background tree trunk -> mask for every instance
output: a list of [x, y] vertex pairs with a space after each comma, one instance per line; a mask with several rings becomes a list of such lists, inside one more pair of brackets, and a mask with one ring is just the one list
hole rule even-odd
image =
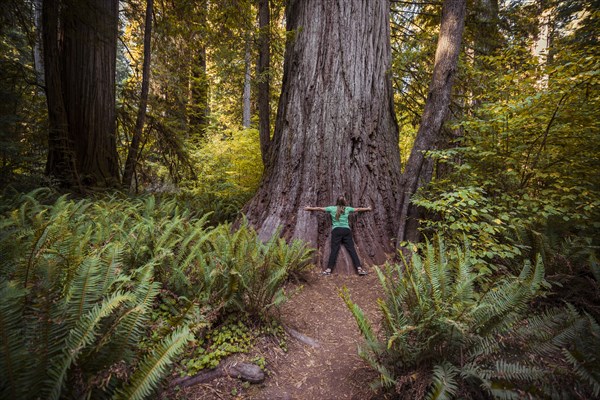
[[[261, 188], [244, 209], [249, 220], [258, 230], [262, 238], [269, 238], [279, 227], [285, 237], [302, 239], [311, 242], [326, 261], [329, 251], [330, 217], [322, 213], [309, 213], [302, 208], [308, 205], [324, 206], [333, 204], [339, 195], [345, 195], [352, 206], [373, 206], [374, 212], [357, 214], [352, 223], [358, 254], [366, 264], [381, 263], [394, 248], [391, 240], [396, 230], [395, 220], [400, 166], [398, 143], [398, 129], [393, 110], [391, 82], [389, 75], [391, 56], [389, 30], [389, 1], [383, 0], [365, 2], [357, 0], [336, 2], [321, 0], [317, 1], [290, 1], [287, 10], [287, 29], [294, 33], [286, 49], [283, 83], [272, 146]], [[347, 254], [340, 252], [338, 271], [349, 272], [353, 271]]]
[[259, 30], [258, 44], [259, 50], [257, 62], [257, 99], [259, 119], [259, 135], [263, 164], [266, 168], [271, 142], [270, 113], [270, 9], [269, 0], [258, 0], [258, 8]]
[[397, 245], [406, 240], [418, 241], [418, 226], [419, 210], [409, 201], [418, 188], [430, 182], [432, 171], [432, 165], [425, 156], [426, 151], [436, 149], [442, 127], [445, 120], [450, 102], [452, 86], [457, 67], [465, 21], [466, 7], [466, 0], [445, 0], [442, 9], [442, 16], [438, 41], [435, 58], [433, 74], [420, 125], [409, 159], [405, 167], [402, 177], [402, 195], [399, 207], [400, 222], [397, 237]]
[[134, 176], [139, 155], [139, 147], [145, 121], [148, 100], [150, 72], [151, 58], [151, 40], [152, 26], [153, 0], [147, 0], [145, 17], [144, 38], [144, 47], [143, 64], [142, 81], [139, 108], [137, 113], [136, 122], [124, 170], [122, 184], [125, 189], [130, 189], [132, 181], [132, 177]]
[[119, 180], [118, 161], [116, 149], [115, 82], [117, 28], [118, 18], [118, 0], [71, 0], [67, 1], [53, 0], [43, 0], [43, 11], [44, 62], [47, 98], [50, 119], [49, 152], [46, 170], [48, 174], [59, 179], [63, 185], [74, 186], [80, 183], [86, 186], [117, 186]]
[[[209, 83], [207, 73], [206, 44], [205, 46], [206, 39], [203, 33], [201, 38], [202, 44], [196, 51], [196, 55], [192, 61], [191, 72], [191, 87], [190, 96], [188, 104], [189, 114], [189, 126], [190, 136], [198, 139], [204, 137], [209, 121], [210, 110], [209, 103]], [[207, 23], [207, 7], [208, 5], [206, 0], [202, 0], [198, 6], [200, 15], [199, 22], [202, 27], [205, 27]]]
[[244, 84], [243, 94], [242, 109], [242, 124], [244, 128], [249, 128], [251, 121], [251, 55], [252, 57], [251, 50], [252, 49], [251, 42], [251, 37], [249, 32], [246, 38], [245, 49], [245, 55], [244, 59], [245, 63]]
[[502, 37], [499, 32], [499, 7], [498, 0], [477, 0], [475, 6], [475, 14], [473, 19], [476, 25], [475, 34], [475, 57], [491, 55], [500, 45], [500, 41]]
[[43, 7], [42, 0], [35, 0], [32, 2], [33, 20], [33, 24], [35, 28], [35, 35], [33, 47], [33, 58], [36, 75], [36, 83], [42, 88], [45, 84], [44, 73], [43, 53], [42, 18], [42, 9]]
[[116, 58], [116, 47], [118, 27], [118, 0], [68, 0], [63, 5], [64, 45], [62, 57], [63, 63], [63, 89], [68, 121], [70, 139], [74, 145], [77, 167], [82, 183], [86, 186], [117, 186], [119, 181], [118, 159], [116, 149], [116, 92], [115, 80]]
[[208, 120], [210, 112], [208, 100], [209, 90], [208, 79], [206, 69], [206, 48], [203, 46], [197, 49], [197, 55], [193, 61], [192, 70], [192, 84], [190, 103], [190, 132], [192, 137], [202, 138], [205, 135], [208, 124]]
[[79, 186], [75, 154], [72, 142], [69, 138], [67, 115], [63, 94], [63, 85], [61, 71], [61, 57], [59, 37], [60, 0], [44, 0], [42, 11], [42, 30], [45, 84], [49, 120], [48, 155], [46, 166], [46, 174], [58, 180], [61, 186], [70, 187], [75, 187]]

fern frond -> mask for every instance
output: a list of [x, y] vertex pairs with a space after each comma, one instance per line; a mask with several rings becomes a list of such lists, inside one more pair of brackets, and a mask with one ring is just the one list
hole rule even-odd
[[348, 308], [354, 317], [358, 325], [360, 331], [367, 341], [373, 343], [377, 342], [377, 338], [374, 333], [371, 325], [365, 316], [363, 311], [359, 306], [352, 302], [348, 289], [344, 286], [340, 291], [340, 295]]
[[187, 327], [183, 327], [178, 329], [160, 343], [154, 350], [151, 355], [146, 357], [137, 368], [128, 383], [118, 391], [114, 399], [141, 400], [148, 397], [167, 371], [168, 366], [172, 363], [174, 358], [180, 353], [188, 342], [194, 338]]
[[562, 351], [564, 357], [572, 366], [576, 375], [584, 382], [586, 382], [591, 387], [594, 397], [597, 397], [600, 393], [600, 375], [597, 367], [599, 360], [590, 357], [576, 350], [570, 350], [565, 348]]
[[366, 351], [360, 345], [358, 348], [358, 355], [370, 365], [373, 369], [379, 373], [379, 380], [370, 385], [373, 389], [377, 389], [381, 387], [388, 388], [393, 387], [396, 383], [393, 375], [389, 369], [375, 357], [373, 352], [371, 348]]
[[49, 375], [51, 379], [48, 383], [48, 397], [52, 399], [58, 399], [61, 393], [67, 374], [68, 369], [74, 363], [78, 356], [85, 347], [91, 344], [98, 332], [99, 326], [102, 320], [114, 312], [117, 307], [126, 302], [132, 300], [132, 296], [127, 294], [116, 292], [109, 296], [101, 303], [96, 305], [86, 314], [82, 316], [75, 326], [69, 333], [62, 354], [54, 358], [51, 362], [49, 370]]
[[151, 282], [151, 267], [147, 267], [150, 273], [143, 277], [142, 281], [138, 283], [136, 288], [132, 295], [132, 300], [127, 309], [107, 328], [97, 342], [93, 352], [99, 352], [102, 347], [109, 343], [106, 349], [106, 355], [98, 360], [98, 365], [106, 365], [112, 362], [128, 358], [128, 352], [137, 345], [142, 335], [145, 324], [148, 321], [154, 301], [160, 290], [160, 284], [157, 282]]
[[[428, 279], [428, 283], [431, 287], [431, 295], [433, 299], [433, 305], [439, 309], [439, 306], [444, 298], [445, 290], [443, 279], [444, 272], [440, 273], [440, 269], [438, 268], [435, 248], [428, 242], [426, 242], [426, 255], [423, 264], [423, 268]], [[443, 269], [446, 266], [442, 266]]]
[[456, 394], [458, 390], [458, 383], [456, 378], [459, 374], [458, 369], [454, 366], [447, 362], [443, 362], [442, 364], [435, 365], [433, 369], [432, 382], [426, 397], [427, 400], [451, 400]]
[[117, 245], [108, 245], [102, 255], [102, 267], [104, 271], [100, 280], [102, 288], [102, 293], [108, 292], [110, 287], [116, 282], [120, 271], [122, 269], [123, 247], [117, 244]]
[[69, 320], [77, 321], [94, 307], [103, 294], [103, 288], [102, 281], [103, 275], [101, 269], [101, 259], [96, 256], [86, 257], [77, 269], [72, 281], [65, 283], [68, 290], [65, 299], [68, 304], [66, 312]]
[[26, 295], [26, 291], [15, 287], [6, 281], [0, 281], [0, 343], [1, 347], [0, 368], [0, 374], [3, 378], [3, 383], [0, 387], [0, 393], [2, 398], [21, 398], [27, 389], [27, 382], [23, 382], [24, 369], [27, 365], [29, 359], [23, 335], [24, 331], [23, 311], [24, 307], [24, 299]]
[[489, 379], [514, 380], [526, 382], [538, 381], [547, 375], [547, 371], [535, 367], [523, 365], [519, 363], [513, 363], [502, 360], [498, 360], [495, 364], [494, 376], [488, 376]]

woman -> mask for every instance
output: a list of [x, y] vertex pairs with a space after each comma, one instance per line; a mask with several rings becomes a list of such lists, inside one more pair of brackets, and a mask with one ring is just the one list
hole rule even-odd
[[338, 253], [340, 248], [340, 244], [344, 244], [351, 257], [353, 264], [359, 275], [366, 275], [367, 271], [363, 269], [355, 249], [349, 224], [349, 215], [353, 212], [358, 212], [371, 211], [372, 207], [362, 208], [354, 208], [346, 205], [346, 199], [341, 195], [337, 200], [336, 206], [320, 207], [305, 207], [305, 211], [324, 211], [329, 213], [332, 218], [332, 225], [331, 248], [327, 269], [323, 271], [323, 275], [330, 275], [335, 267]]

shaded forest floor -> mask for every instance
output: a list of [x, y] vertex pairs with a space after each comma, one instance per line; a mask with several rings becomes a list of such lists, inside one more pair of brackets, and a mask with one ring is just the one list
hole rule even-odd
[[209, 383], [196, 385], [182, 390], [176, 395], [172, 393], [168, 398], [189, 399], [255, 399], [259, 400], [318, 399], [328, 400], [339, 399], [372, 399], [377, 398], [368, 385], [376, 378], [376, 374], [357, 354], [357, 347], [363, 340], [354, 319], [339, 295], [341, 288], [347, 287], [353, 301], [360, 306], [371, 321], [378, 321], [379, 317], [376, 301], [381, 290], [376, 274], [372, 271], [366, 277], [342, 275], [321, 276], [315, 270], [301, 286], [291, 285], [288, 290], [295, 293], [281, 308], [280, 320], [287, 328], [287, 351], [283, 350], [273, 339], [263, 338], [251, 353], [237, 356], [241, 360], [249, 360], [262, 356], [266, 362], [267, 377], [262, 384], [254, 385], [243, 384], [239, 380], [227, 377], [219, 378]]

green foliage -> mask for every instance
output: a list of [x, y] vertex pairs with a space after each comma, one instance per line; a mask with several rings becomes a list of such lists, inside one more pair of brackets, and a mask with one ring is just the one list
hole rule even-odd
[[219, 327], [207, 333], [197, 344], [197, 346], [189, 358], [184, 364], [188, 375], [192, 375], [205, 368], [211, 369], [217, 367], [220, 360], [232, 354], [248, 352], [254, 342], [257, 333], [253, 331], [242, 321], [231, 318]]
[[346, 291], [342, 295], [367, 342], [358, 352], [381, 376], [376, 385], [395, 389], [396, 393], [412, 398], [426, 392], [426, 398], [521, 398], [526, 395], [551, 397], [557, 395], [576, 397], [578, 392], [596, 396], [600, 387], [598, 360], [600, 344], [596, 332], [599, 326], [592, 317], [578, 313], [572, 306], [550, 309], [544, 313], [530, 314], [530, 303], [541, 295], [540, 289], [546, 285], [541, 260], [534, 264], [526, 262], [519, 276], [509, 276], [497, 280], [493, 285], [483, 284], [480, 273], [475, 272], [477, 261], [467, 247], [448, 250], [440, 239], [435, 245], [427, 243], [423, 255], [413, 254], [411, 261], [376, 269], [386, 297], [379, 302], [383, 318], [383, 342], [376, 334], [361, 310], [351, 300]]
[[[261, 162], [260, 151], [254, 143], [255, 129], [241, 130], [242, 116], [241, 94], [248, 78], [253, 89], [251, 101], [255, 101], [255, 88], [258, 81], [269, 78], [271, 104], [277, 104], [283, 69], [283, 50], [285, 43], [283, 16], [283, 1], [270, 1], [271, 25], [268, 29], [271, 47], [269, 76], [257, 76], [251, 67], [252, 74], [246, 76], [246, 66], [256, 65], [258, 32], [256, 24], [256, 3], [246, 0], [232, 3], [190, 2], [159, 2], [154, 4], [154, 20], [152, 39], [151, 87], [148, 103], [148, 118], [143, 138], [137, 184], [142, 188], [154, 191], [177, 190], [180, 185], [190, 190], [214, 211], [220, 222], [233, 219], [243, 204], [247, 180], [260, 179]], [[123, 44], [119, 56], [121, 89], [118, 94], [119, 106], [119, 134], [124, 145], [119, 147], [123, 158], [126, 152], [135, 120], [141, 83], [141, 68], [145, 2], [132, 1], [123, 5], [124, 23], [121, 39]], [[239, 159], [234, 168], [228, 167], [230, 157]], [[252, 128], [257, 128], [256, 110], [253, 110]], [[275, 118], [276, 107], [271, 107], [271, 121]], [[214, 177], [225, 178], [213, 183]], [[221, 136], [230, 142], [220, 141]]]
[[463, 134], [452, 149], [430, 153], [441, 171], [446, 171], [415, 196], [414, 202], [429, 212], [431, 218], [423, 223], [424, 233], [438, 232], [460, 241], [464, 235], [469, 239], [478, 258], [493, 264], [498, 259], [518, 259], [526, 248], [521, 240], [523, 230], [539, 232], [551, 231], [558, 236], [567, 238], [590, 237], [592, 248], [598, 246], [597, 239], [600, 226], [600, 181], [598, 177], [600, 130], [597, 115], [600, 98], [598, 90], [598, 59], [585, 51], [572, 51], [561, 56], [561, 63], [541, 68], [530, 55], [515, 48], [509, 48], [495, 56], [485, 57], [486, 62], [492, 66], [510, 65], [510, 75], [504, 70], [493, 79], [494, 93], [503, 93], [498, 98], [489, 94], [475, 111], [455, 126]]
[[[240, 318], [238, 314], [231, 314], [217, 327], [207, 332], [196, 340], [193, 347], [184, 356], [182, 363], [186, 375], [195, 375], [199, 370], [216, 368], [222, 359], [234, 354], [247, 353], [255, 344], [257, 339], [261, 337], [269, 337], [277, 340], [281, 349], [286, 350], [285, 332], [281, 324], [273, 320], [268, 323], [257, 325], [245, 317]], [[264, 357], [256, 357], [250, 360], [263, 370], [267, 369]]]
[[190, 333], [186, 327], [178, 329], [168, 337], [164, 339], [162, 343], [153, 350], [151, 354], [144, 358], [131, 378], [129, 383], [124, 385], [123, 389], [117, 392], [116, 399], [144, 399], [151, 395], [156, 382], [165, 375], [172, 359], [181, 352], [190, 339]]
[[18, 0], [6, 0], [0, 12], [0, 99], [0, 160], [0, 186], [4, 187], [9, 184], [28, 190], [37, 184], [31, 177], [39, 180], [43, 172], [46, 142], [46, 133], [47, 116], [46, 101], [43, 89], [35, 84], [43, 84], [39, 79], [43, 72], [38, 64], [36, 71], [32, 56], [34, 52], [30, 45], [33, 41], [33, 8], [31, 4]]
[[284, 282], [292, 275], [297, 275], [311, 265], [312, 250], [300, 241], [293, 241], [289, 246], [285, 240], [274, 235], [269, 241], [263, 243], [256, 232], [245, 221], [234, 231], [230, 225], [221, 225], [215, 229], [207, 242], [207, 249], [196, 258], [196, 267], [189, 273], [190, 280], [200, 284], [194, 291], [203, 293], [205, 298], [201, 303], [214, 305], [219, 304], [224, 310], [248, 313], [251, 317], [260, 318], [266, 317], [270, 309], [282, 303], [286, 298], [283, 288]]
[[[40, 190], [23, 196], [6, 207], [0, 222], [0, 251], [3, 255], [0, 266], [0, 317], [2, 341], [0, 371], [7, 378], [0, 387], [3, 396], [18, 398], [33, 398], [41, 393], [50, 398], [81, 397], [105, 398], [113, 394], [126, 398], [143, 398], [149, 396], [188, 341], [205, 336], [213, 324], [231, 313], [250, 316], [257, 320], [264, 319], [285, 297], [282, 286], [291, 274], [297, 274], [310, 265], [311, 250], [297, 241], [288, 246], [284, 240], [275, 237], [264, 244], [245, 222], [235, 232], [229, 224], [210, 229], [206, 224], [208, 215], [200, 218], [181, 208], [176, 198], [160, 198], [149, 196], [133, 199], [117, 195], [75, 201], [63, 196], [57, 198], [50, 190]], [[214, 353], [231, 350], [215, 348]]]
[[258, 133], [257, 129], [229, 129], [225, 131], [209, 132], [199, 146], [195, 147], [191, 154], [192, 161], [197, 167], [197, 179], [183, 182], [183, 188], [185, 198], [194, 198], [196, 202], [206, 204], [214, 214], [214, 220], [221, 222], [234, 220], [238, 215], [239, 211], [255, 192], [260, 182], [263, 168]]
[[[28, 221], [33, 227], [19, 231], [19, 246], [11, 256], [12, 269], [4, 270], [0, 282], [3, 342], [0, 372], [9, 377], [1, 387], [2, 395], [15, 398], [36, 398], [87, 397], [104, 398], [109, 396], [120, 379], [126, 392], [139, 385], [145, 393], [150, 393], [164, 375], [165, 369], [179, 352], [182, 345], [174, 347], [175, 338], [167, 338], [162, 345], [172, 348], [159, 359], [147, 358], [133, 375], [124, 374], [118, 379], [109, 375], [103, 385], [99, 384], [101, 376], [124, 362], [135, 364], [141, 354], [136, 344], [143, 337], [153, 301], [160, 286], [153, 281], [152, 264], [144, 264], [127, 274], [122, 269], [121, 250], [118, 245], [93, 243], [91, 234], [77, 236], [72, 233], [91, 231], [82, 227], [82, 203], [67, 202], [63, 196], [56, 204]], [[192, 338], [185, 330], [176, 340], [186, 342]], [[149, 350], [160, 352], [160, 346]]]

